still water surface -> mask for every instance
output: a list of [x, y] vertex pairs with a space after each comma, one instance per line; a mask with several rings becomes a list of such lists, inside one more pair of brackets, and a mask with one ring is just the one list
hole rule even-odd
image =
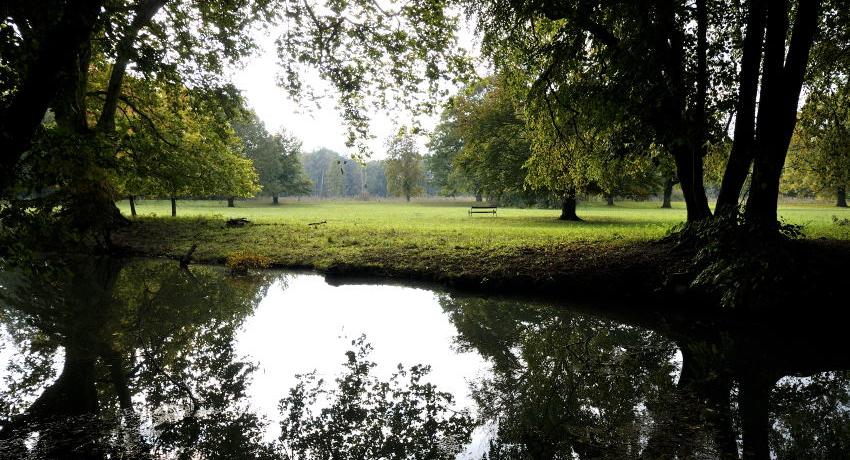
[[0, 274], [0, 370], [0, 458], [468, 458], [515, 459], [582, 458], [850, 458], [850, 363], [836, 323], [711, 321], [679, 313], [642, 313], [634, 305], [594, 308], [472, 296], [392, 285], [331, 285], [315, 274], [268, 272], [237, 278], [216, 267], [193, 266], [187, 271], [168, 261], [93, 259], [54, 261]]

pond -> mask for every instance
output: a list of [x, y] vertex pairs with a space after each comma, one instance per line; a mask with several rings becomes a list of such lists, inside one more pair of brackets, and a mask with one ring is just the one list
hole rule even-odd
[[847, 458], [850, 446], [850, 363], [842, 335], [845, 322], [820, 318], [807, 324], [799, 318], [751, 318], [726, 313], [707, 317], [683, 310], [648, 310], [636, 304], [598, 307], [468, 295], [399, 285], [330, 283], [317, 274], [269, 271], [235, 278], [219, 267], [193, 266], [185, 270], [172, 261], [91, 258], [52, 260], [0, 274], [0, 370], [0, 458], [384, 458], [388, 459], [665, 458]]

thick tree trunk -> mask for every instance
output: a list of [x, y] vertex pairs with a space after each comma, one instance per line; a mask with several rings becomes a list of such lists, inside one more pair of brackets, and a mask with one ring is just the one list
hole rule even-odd
[[842, 186], [837, 187], [836, 194], [836, 207], [848, 208], [847, 200], [846, 191], [846, 186], [842, 185]]
[[408, 194], [409, 195], [405, 195], [406, 201], [409, 202], [410, 202], [411, 198], [412, 197]]
[[228, 197], [227, 200], [227, 207], [232, 208], [236, 207], [235, 206], [235, 198], [233, 197]]
[[103, 0], [81, 0], [71, 5], [66, 6], [58, 23], [51, 27], [49, 32], [38, 48], [36, 57], [28, 66], [15, 91], [9, 99], [6, 109], [0, 112], [0, 192], [7, 190], [15, 181], [17, 165], [24, 152], [28, 149], [37, 130], [65, 75], [79, 64], [77, 51], [89, 41], [103, 4]]
[[753, 165], [752, 183], [745, 213], [748, 221], [767, 228], [775, 228], [777, 224], [777, 210], [780, 178], [796, 121], [799, 98], [817, 25], [818, 11], [818, 1], [799, 2], [787, 57], [785, 53], [785, 44], [788, 26], [787, 3], [779, 1], [768, 5], [767, 11], [766, 48], [756, 140], [758, 146]]
[[482, 202], [483, 200], [483, 196], [481, 192], [482, 191], [477, 191], [475, 195], [475, 201], [478, 202]]
[[130, 206], [131, 211], [131, 215], [132, 217], [136, 217], [137, 215], [135, 199], [135, 195], [129, 195], [128, 198]]
[[672, 208], [671, 201], [674, 184], [674, 181], [672, 177], [669, 177], [665, 180], [663, 192], [663, 197], [662, 208], [668, 209]]
[[562, 206], [560, 215], [559, 220], [576, 221], [581, 221], [576, 212], [577, 202], [576, 194], [573, 191], [562, 198]]
[[716, 214], [725, 214], [733, 212], [737, 209], [741, 192], [753, 161], [754, 156], [756, 99], [758, 91], [759, 71], [762, 53], [762, 45], [764, 38], [764, 19], [765, 9], [764, 0], [751, 0], [749, 8], [746, 33], [743, 44], [743, 51], [737, 103], [733, 145], [726, 166], [716, 204]]
[[703, 159], [698, 152], [688, 147], [682, 147], [674, 154], [677, 170], [677, 175], [682, 189], [686, 204], [687, 210], [687, 222], [696, 222], [709, 218], [711, 215], [703, 180], [704, 175], [703, 166]]
[[606, 202], [607, 206], [613, 206], [615, 205], [614, 198], [613, 194], [607, 194], [606, 197]]
[[171, 215], [172, 217], [176, 217], [176, 197], [172, 196], [171, 196], [170, 200], [171, 204]]
[[277, 194], [273, 194], [272, 197], [272, 201], [273, 205], [278, 205], [279, 203], [279, 195]]

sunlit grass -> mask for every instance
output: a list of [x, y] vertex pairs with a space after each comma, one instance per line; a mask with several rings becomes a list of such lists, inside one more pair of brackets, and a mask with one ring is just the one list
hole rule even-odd
[[[673, 209], [661, 209], [658, 202], [621, 202], [612, 208], [600, 203], [583, 203], [578, 211], [584, 222], [558, 221], [559, 210], [500, 208], [497, 217], [466, 214], [471, 202], [440, 200], [407, 203], [395, 201], [374, 202], [352, 201], [288, 201], [278, 206], [256, 201], [238, 202], [236, 208], [227, 208], [224, 201], [179, 201], [177, 218], [170, 217], [170, 203], [166, 201], [141, 201], [137, 206], [140, 217], [113, 237], [117, 243], [136, 255], [180, 257], [196, 244], [195, 261], [219, 264], [234, 258], [260, 258], [277, 267], [345, 270], [389, 276], [436, 280], [510, 280], [525, 279], [544, 284], [569, 271], [585, 277], [588, 273], [610, 273], [612, 266], [628, 262], [642, 263], [654, 271], [669, 263], [662, 249], [652, 244], [685, 218], [683, 203], [675, 203]], [[833, 224], [831, 216], [850, 217], [850, 211], [825, 206], [785, 204], [780, 212], [788, 222], [806, 225], [806, 236], [850, 239], [850, 228]], [[242, 228], [228, 228], [223, 219], [232, 217], [247, 217], [253, 224]], [[120, 204], [125, 214], [129, 209], [126, 202]]]
[[[583, 203], [578, 211], [584, 222], [565, 222], [557, 220], [560, 211], [552, 209], [500, 208], [496, 217], [485, 215], [469, 216], [466, 211], [471, 202], [450, 200], [402, 202], [394, 201], [287, 201], [278, 206], [262, 201], [239, 201], [235, 208], [227, 208], [225, 201], [178, 201], [178, 217], [245, 217], [257, 223], [304, 225], [309, 223], [327, 221], [321, 227], [354, 232], [403, 232], [411, 236], [458, 235], [464, 240], [474, 239], [521, 243], [557, 240], [565, 241], [636, 240], [654, 239], [664, 236], [671, 228], [685, 219], [684, 203], [676, 202], [673, 209], [661, 209], [658, 202], [643, 202], [623, 201], [612, 207], [597, 202]], [[781, 218], [788, 223], [803, 225], [806, 237], [850, 238], [850, 228], [834, 225], [832, 216], [843, 218], [850, 217], [850, 211], [816, 203], [783, 203], [779, 210]], [[154, 215], [170, 219], [170, 203], [166, 201], [143, 200], [138, 202], [137, 209], [140, 216]], [[128, 202], [120, 202], [121, 210], [129, 214]]]

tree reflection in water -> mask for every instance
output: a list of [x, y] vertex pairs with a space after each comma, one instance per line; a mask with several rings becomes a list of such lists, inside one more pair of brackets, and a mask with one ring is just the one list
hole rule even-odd
[[[292, 418], [293, 408], [320, 393], [309, 393], [283, 400], [285, 436], [277, 441], [266, 441], [267, 422], [253, 412], [247, 402], [252, 365], [234, 352], [234, 336], [275, 278], [269, 274], [235, 279], [210, 266], [182, 269], [170, 262], [132, 261], [90, 257], [71, 261], [49, 260], [25, 269], [0, 273], [0, 320], [14, 355], [0, 391], [0, 458], [282, 458], [296, 445], [305, 456], [321, 452], [317, 458], [353, 458], [363, 452], [380, 452], [387, 458], [440, 458], [443, 454], [427, 439], [467, 439], [470, 419], [444, 418], [431, 409], [449, 410], [452, 397], [418, 381], [426, 367], [411, 367], [409, 386], [376, 380], [360, 371], [344, 375], [336, 383], [361, 382], [360, 386], [343, 385], [328, 407], [311, 418]], [[850, 357], [844, 351], [842, 321], [819, 314], [806, 315], [810, 322], [778, 314], [769, 319], [725, 312], [710, 318], [679, 311], [639, 312], [628, 308], [572, 311], [532, 303], [441, 295], [437, 299], [456, 329], [459, 348], [478, 352], [491, 363], [492, 373], [474, 383], [472, 393], [482, 420], [495, 427], [488, 459], [750, 458], [847, 458], [850, 451]], [[393, 441], [388, 448], [374, 449], [375, 439]], [[349, 358], [349, 371], [368, 361]], [[329, 449], [319, 449], [330, 435], [336, 436]], [[307, 421], [311, 430], [300, 430], [295, 422]], [[370, 420], [369, 433], [360, 430], [364, 420]], [[394, 404], [385, 395], [401, 395]], [[300, 389], [326, 391], [309, 385]]]
[[[575, 312], [543, 305], [442, 295], [438, 300], [459, 330], [458, 346], [480, 352], [491, 364], [493, 374], [474, 385], [473, 394], [483, 417], [495, 427], [488, 454], [489, 459], [752, 458], [848, 458], [850, 450], [850, 372], [850, 360], [841, 344], [840, 326], [822, 320], [813, 325], [781, 319], [751, 321], [741, 315], [720, 315], [710, 319], [668, 312], [661, 314], [634, 313], [624, 309]], [[681, 364], [677, 363], [677, 348], [681, 354]]]
[[[41, 359], [25, 359], [17, 373], [26, 376], [3, 395], [4, 419], [0, 436], [0, 454], [5, 458], [151, 458], [167, 453], [185, 458], [232, 458], [232, 452], [240, 452], [247, 458], [272, 458], [271, 447], [262, 442], [263, 422], [247, 409], [246, 391], [251, 365], [238, 359], [233, 350], [233, 334], [261, 297], [271, 278], [229, 279], [211, 268], [180, 269], [176, 264], [152, 262], [127, 262], [109, 258], [88, 258], [71, 261], [50, 261], [5, 275], [2, 282], [3, 322], [17, 344], [30, 356], [42, 355]], [[52, 354], [63, 361], [59, 375], [52, 381], [51, 360], [43, 357]], [[29, 405], [25, 399], [31, 394], [39, 394]]]

